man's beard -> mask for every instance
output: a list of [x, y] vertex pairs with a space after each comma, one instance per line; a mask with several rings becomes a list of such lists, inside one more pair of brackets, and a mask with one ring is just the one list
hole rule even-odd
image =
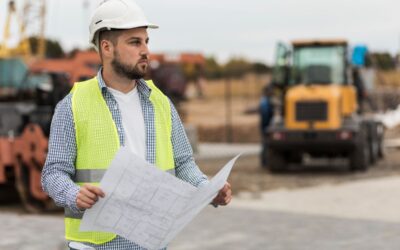
[[[118, 52], [114, 52], [114, 58], [111, 62], [111, 65], [114, 71], [119, 75], [129, 79], [138, 79], [143, 78], [146, 74], [146, 69], [148, 68], [143, 68], [143, 70], [138, 70], [140, 69], [136, 68], [138, 66], [132, 66], [125, 64], [120, 61], [120, 57]], [[144, 56], [140, 59], [147, 59], [147, 56]]]

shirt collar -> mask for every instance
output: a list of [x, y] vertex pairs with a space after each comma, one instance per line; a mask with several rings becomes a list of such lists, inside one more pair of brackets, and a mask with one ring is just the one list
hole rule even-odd
[[[148, 87], [148, 86], [144, 79], [140, 79], [136, 81], [138, 90], [139, 93], [142, 94], [148, 98], [150, 97], [151, 91], [150, 87]], [[102, 67], [98, 70], [97, 76], [99, 87], [102, 91], [103, 92], [109, 91], [107, 89], [107, 87], [102, 76]]]

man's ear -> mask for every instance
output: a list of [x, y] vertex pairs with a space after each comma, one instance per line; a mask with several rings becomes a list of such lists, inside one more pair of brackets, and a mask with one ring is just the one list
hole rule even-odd
[[101, 52], [104, 58], [105, 57], [109, 58], [113, 55], [114, 47], [111, 41], [105, 40], [101, 40], [100, 43]]

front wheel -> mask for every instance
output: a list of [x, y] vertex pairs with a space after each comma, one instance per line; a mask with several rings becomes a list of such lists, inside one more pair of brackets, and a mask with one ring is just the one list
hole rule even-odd
[[368, 137], [366, 131], [364, 127], [360, 130], [360, 134], [358, 135], [358, 139], [356, 143], [354, 151], [350, 154], [350, 169], [353, 170], [359, 170], [363, 171], [367, 170], [369, 165], [370, 159], [370, 150], [368, 142]]

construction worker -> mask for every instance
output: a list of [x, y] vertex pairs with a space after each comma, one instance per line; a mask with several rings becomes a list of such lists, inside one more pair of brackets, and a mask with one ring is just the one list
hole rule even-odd
[[259, 105], [260, 123], [260, 129], [262, 140], [261, 161], [261, 165], [263, 168], [267, 168], [267, 157], [268, 159], [267, 150], [267, 130], [272, 120], [274, 113], [274, 108], [271, 100], [272, 96], [272, 89], [270, 85], [263, 87], [262, 94]]
[[[146, 20], [143, 11], [131, 0], [109, 0], [103, 2], [95, 11], [90, 24], [90, 41], [99, 53], [102, 61], [102, 67], [95, 78], [75, 84], [70, 93], [57, 105], [51, 127], [48, 156], [42, 173], [42, 184], [44, 189], [54, 200], [56, 204], [65, 208], [65, 232], [67, 241], [74, 243], [79, 242], [99, 250], [104, 249], [142, 249], [139, 245], [115, 234], [103, 232], [79, 232], [80, 221], [84, 210], [92, 207], [98, 199], [106, 195], [97, 185], [121, 145], [128, 147], [132, 152], [158, 167], [195, 186], [205, 185], [208, 181], [206, 177], [198, 168], [194, 161], [190, 145], [176, 110], [168, 98], [151, 82], [142, 79], [148, 68], [148, 28], [159, 28]], [[226, 183], [212, 203], [216, 205], [227, 205], [231, 199], [231, 184]]]

